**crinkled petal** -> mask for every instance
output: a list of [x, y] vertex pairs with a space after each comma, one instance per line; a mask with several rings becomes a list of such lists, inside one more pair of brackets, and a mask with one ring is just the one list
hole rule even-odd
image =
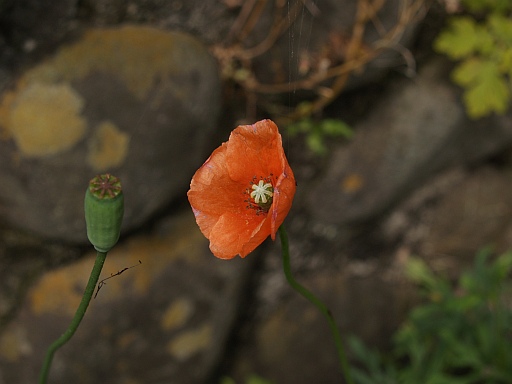
[[270, 226], [272, 240], [275, 240], [275, 236], [277, 231], [290, 211], [296, 188], [296, 182], [292, 171], [288, 164], [286, 164], [285, 171], [279, 176], [274, 189], [273, 203], [269, 213], [271, 220], [271, 228]]
[[229, 211], [239, 209], [244, 200], [243, 191], [243, 185], [234, 182], [228, 175], [226, 153], [227, 146], [225, 142], [221, 147], [217, 148], [193, 176], [188, 194], [189, 201], [192, 207], [201, 212], [206, 212], [220, 214]]
[[269, 236], [269, 221], [263, 216], [259, 216], [259, 220], [250, 220], [250, 217], [243, 218], [228, 212], [221, 216], [212, 229], [209, 236], [210, 244], [210, 249], [215, 256], [222, 259], [231, 259], [238, 255], [244, 257], [264, 241]]
[[264, 120], [251, 125], [240, 126], [231, 133], [227, 150], [228, 169], [230, 177], [234, 180], [245, 182], [249, 181], [254, 177], [267, 177], [271, 174], [277, 177], [283, 170], [283, 165], [282, 160], [284, 153], [282, 146], [282, 140], [276, 125], [271, 120]]

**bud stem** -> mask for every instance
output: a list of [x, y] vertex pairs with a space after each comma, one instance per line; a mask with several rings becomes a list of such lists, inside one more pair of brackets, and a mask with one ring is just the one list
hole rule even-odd
[[73, 336], [85, 314], [92, 297], [95, 288], [100, 276], [101, 271], [107, 255], [107, 252], [99, 252], [98, 250], [94, 266], [91, 273], [81, 301], [71, 322], [67, 330], [56, 340], [49, 346], [39, 377], [39, 384], [45, 384], [47, 380], [55, 352], [67, 342]]

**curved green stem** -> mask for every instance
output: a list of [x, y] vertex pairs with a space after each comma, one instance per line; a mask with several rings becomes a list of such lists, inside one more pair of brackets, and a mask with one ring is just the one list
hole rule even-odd
[[73, 336], [85, 314], [93, 294], [106, 258], [107, 253], [98, 251], [94, 266], [91, 272], [88, 283], [85, 289], [82, 299], [68, 328], [59, 338], [52, 343], [48, 349], [39, 378], [39, 384], [46, 384], [49, 372], [55, 352], [67, 342]]
[[325, 304], [312, 293], [294, 279], [291, 272], [291, 270], [288, 237], [283, 225], [281, 225], [278, 230], [279, 232], [282, 248], [282, 253], [284, 272], [287, 280], [291, 287], [317, 307], [327, 320], [333, 336], [339, 359], [340, 364], [345, 380], [346, 384], [353, 384], [349, 365], [344, 350], [340, 334], [332, 314]]

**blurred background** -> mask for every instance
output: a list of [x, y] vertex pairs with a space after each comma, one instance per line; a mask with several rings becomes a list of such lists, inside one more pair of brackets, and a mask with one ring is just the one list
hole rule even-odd
[[193, 173], [236, 126], [269, 117], [279, 125], [288, 159], [298, 182], [294, 206], [285, 222], [290, 238], [292, 265], [296, 278], [328, 304], [343, 334], [358, 383], [512, 383], [511, 319], [509, 281], [512, 241], [512, 117], [510, 110], [512, 63], [512, 5], [506, 0], [87, 0], [0, 0], [0, 383], [35, 383], [47, 346], [67, 328], [82, 294], [96, 256], [86, 239], [82, 200], [90, 178], [107, 171], [121, 178], [125, 195], [125, 220], [120, 242], [108, 255], [102, 278], [136, 265], [105, 283], [71, 342], [56, 353], [50, 383], [220, 383], [341, 383], [342, 379], [328, 325], [313, 306], [288, 287], [282, 271], [279, 242], [267, 241], [246, 259], [218, 260], [209, 252], [208, 243], [196, 225], [186, 195]]

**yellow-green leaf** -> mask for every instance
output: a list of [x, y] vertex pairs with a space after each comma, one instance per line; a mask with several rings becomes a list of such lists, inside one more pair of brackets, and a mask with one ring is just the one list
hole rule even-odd
[[496, 64], [492, 62], [481, 62], [480, 71], [469, 86], [464, 95], [464, 99], [469, 117], [480, 118], [494, 112], [502, 114], [506, 111], [509, 105], [510, 97], [510, 88], [507, 81], [500, 73]]
[[467, 86], [475, 82], [479, 75], [481, 71], [483, 63], [481, 59], [475, 58], [470, 59], [466, 60], [456, 67], [452, 73], [452, 77], [455, 83], [462, 86]]
[[512, 47], [511, 47], [504, 50], [497, 52], [498, 56], [499, 68], [502, 73], [506, 74], [510, 77], [512, 77]]
[[488, 23], [490, 30], [495, 37], [495, 39], [505, 44], [510, 47], [512, 44], [512, 20], [510, 17], [506, 17], [502, 15], [496, 14], [491, 14], [488, 18]]
[[452, 19], [449, 28], [440, 33], [434, 43], [434, 49], [448, 56], [453, 59], [461, 59], [467, 57], [477, 51], [488, 51], [493, 45], [493, 41], [486, 29], [478, 25], [472, 17], [458, 17]]
[[489, 10], [497, 12], [504, 12], [511, 9], [512, 6], [510, 0], [462, 0], [463, 5], [471, 12], [480, 12], [485, 10]]

